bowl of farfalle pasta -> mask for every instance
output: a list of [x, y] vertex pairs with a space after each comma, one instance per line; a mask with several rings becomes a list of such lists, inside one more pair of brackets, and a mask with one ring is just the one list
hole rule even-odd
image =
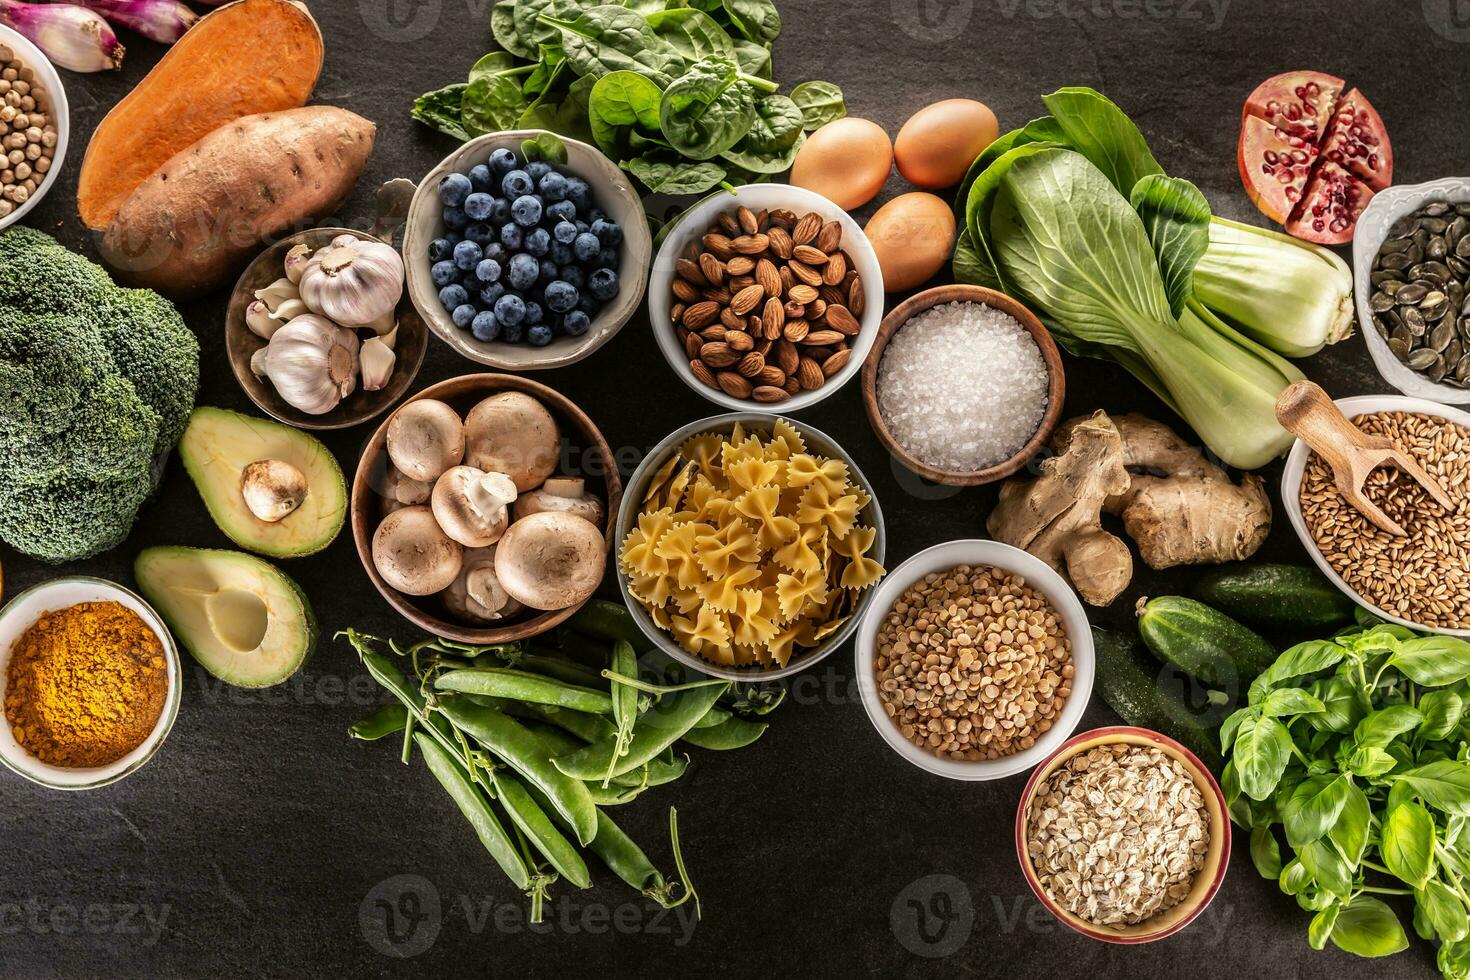
[[637, 623], [650, 640], [673, 659], [709, 675], [740, 681], [774, 680], [807, 668], [841, 646], [852, 634], [884, 570], [886, 544], [881, 511], [857, 465], [832, 439], [811, 426], [763, 413], [737, 412], [704, 419], [678, 429], [657, 446], [635, 471], [619, 508], [616, 542], [619, 586]]

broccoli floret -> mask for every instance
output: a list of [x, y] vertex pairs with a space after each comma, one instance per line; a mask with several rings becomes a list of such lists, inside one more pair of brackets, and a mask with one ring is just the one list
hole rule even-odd
[[126, 536], [141, 505], [152, 492], [164, 459], [185, 428], [198, 386], [198, 342], [171, 304], [151, 291], [118, 288], [100, 268], [39, 232], [18, 226], [0, 233], [0, 487], [0, 539], [27, 553], [55, 562], [83, 558], [118, 545]]

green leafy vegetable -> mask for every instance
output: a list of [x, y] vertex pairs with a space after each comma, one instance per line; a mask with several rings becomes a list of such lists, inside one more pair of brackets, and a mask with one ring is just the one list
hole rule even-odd
[[846, 115], [846, 108], [842, 90], [834, 84], [823, 81], [808, 81], [798, 85], [792, 90], [791, 98], [800, 109], [803, 115], [805, 129], [811, 131]]
[[464, 127], [462, 119], [462, 100], [467, 83], [457, 83], [420, 96], [416, 99], [411, 112], [412, 118], [438, 131], [466, 142], [471, 136]]
[[697, 160], [708, 160], [731, 148], [748, 133], [756, 117], [754, 98], [750, 88], [742, 80], [737, 66], [729, 62], [702, 59], [663, 92], [660, 107], [660, 125], [664, 136], [673, 148], [684, 156]]

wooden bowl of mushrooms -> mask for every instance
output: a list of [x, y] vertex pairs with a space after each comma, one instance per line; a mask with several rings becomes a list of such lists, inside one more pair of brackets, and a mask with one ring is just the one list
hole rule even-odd
[[351, 525], [358, 553], [370, 579], [391, 605], [416, 625], [440, 637], [477, 645], [511, 642], [542, 634], [565, 620], [594, 593], [604, 577], [612, 540], [610, 514], [616, 513], [622, 489], [613, 454], [597, 426], [574, 403], [545, 385], [507, 374], [478, 374], [454, 378], [426, 388], [400, 406], [376, 430], [363, 451], [351, 493]]

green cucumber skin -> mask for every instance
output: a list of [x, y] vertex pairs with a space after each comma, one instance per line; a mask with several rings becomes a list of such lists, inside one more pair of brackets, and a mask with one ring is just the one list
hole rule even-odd
[[1283, 564], [1263, 564], [1237, 568], [1220, 569], [1205, 575], [1195, 590], [1195, 598], [1251, 625], [1319, 631], [1342, 625], [1353, 618], [1354, 603], [1337, 589], [1317, 570], [1308, 566]]
[[1092, 631], [1096, 661], [1095, 685], [1106, 704], [1130, 725], [1153, 730], [1172, 738], [1190, 750], [1209, 768], [1218, 773], [1222, 764], [1214, 728], [1196, 720], [1183, 702], [1160, 689], [1156, 672], [1136, 641], [1121, 633], [1094, 627]]
[[1178, 596], [1165, 596], [1149, 600], [1138, 620], [1139, 633], [1148, 649], [1163, 662], [1174, 665], [1211, 688], [1240, 689], [1277, 660], [1277, 651], [1265, 639], [1226, 615], [1196, 600]]

